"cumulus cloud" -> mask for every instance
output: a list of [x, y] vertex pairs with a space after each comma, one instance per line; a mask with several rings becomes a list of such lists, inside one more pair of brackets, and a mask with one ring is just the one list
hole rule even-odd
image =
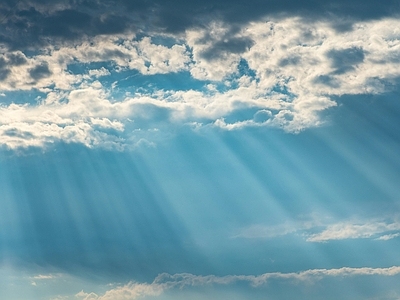
[[394, 266], [386, 268], [367, 268], [369, 267], [355, 268], [346, 267], [335, 269], [312, 269], [296, 273], [283, 273], [279, 272], [267, 273], [259, 275], [234, 275], [220, 276], [210, 275], [202, 276], [185, 273], [172, 275], [164, 273], [157, 276], [152, 283], [139, 283], [131, 282], [123, 286], [120, 286], [107, 291], [104, 295], [99, 295], [82, 291], [76, 294], [75, 297], [84, 300], [107, 300], [138, 299], [147, 296], [159, 296], [165, 291], [176, 288], [180, 288], [213, 285], [231, 285], [240, 282], [244, 282], [249, 284], [255, 288], [267, 284], [273, 280], [287, 280], [297, 282], [301, 281], [314, 282], [327, 277], [342, 277], [365, 276], [395, 276], [400, 274], [400, 267]]
[[[80, 143], [90, 147], [100, 144], [105, 145], [112, 145], [118, 148], [121, 142], [121, 138], [114, 133], [122, 131], [124, 126], [121, 122], [104, 117], [104, 111], [113, 107], [108, 101], [102, 99], [103, 95], [98, 89], [90, 88], [73, 91], [68, 96], [68, 104], [58, 102], [60, 95], [49, 94], [50, 97], [44, 101], [45, 104], [35, 106], [11, 104], [6, 107], [0, 107], [0, 143], [12, 149], [23, 147], [40, 147], [59, 141]], [[93, 114], [92, 109], [96, 109], [99, 113]], [[49, 104], [45, 101], [49, 99]]]

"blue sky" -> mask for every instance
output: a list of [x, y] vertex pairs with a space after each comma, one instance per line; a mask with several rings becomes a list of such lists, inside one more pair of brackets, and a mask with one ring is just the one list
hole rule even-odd
[[313, 1], [179, 1], [13, 0], [0, 3], [0, 295], [2, 299], [90, 300], [177, 299], [400, 299], [399, 277], [400, 215], [399, 211], [400, 153], [400, 60], [399, 1]]

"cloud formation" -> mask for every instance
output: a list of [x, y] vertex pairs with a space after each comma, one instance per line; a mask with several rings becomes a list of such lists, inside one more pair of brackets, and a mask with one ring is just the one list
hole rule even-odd
[[[269, 0], [265, 1], [251, 0], [245, 3], [240, 1], [212, 0], [193, 1], [171, 0], [166, 1], [156, 0], [113, 0], [109, 1], [89, 0], [76, 0], [72, 1], [62, 0], [51, 1], [37, 0], [24, 0], [14, 1], [8, 0], [0, 3], [0, 23], [2, 28], [0, 36], [0, 42], [7, 44], [11, 48], [17, 48], [48, 44], [49, 40], [62, 42], [78, 40], [88, 36], [125, 33], [129, 31], [139, 32], [144, 30], [173, 33], [181, 33], [190, 28], [202, 26], [210, 20], [219, 20], [225, 22], [234, 30], [236, 26], [250, 22], [257, 21], [266, 16], [300, 16], [306, 19], [328, 20], [338, 29], [349, 29], [355, 21], [379, 19], [386, 17], [395, 17], [400, 11], [398, 0], [388, 0], [384, 2], [354, 0], [350, 2], [342, 0], [332, 0], [320, 2], [309, 0]], [[240, 41], [231, 40], [231, 44], [242, 47]]]
[[366, 276], [395, 276], [400, 274], [400, 267], [394, 266], [386, 268], [370, 268], [366, 267], [360, 268], [354, 268], [346, 267], [335, 269], [312, 269], [296, 273], [283, 273], [279, 272], [267, 273], [256, 276], [252, 275], [229, 275], [220, 277], [212, 275], [202, 276], [185, 273], [172, 275], [165, 273], [158, 275], [152, 283], [139, 283], [131, 282], [123, 286], [120, 286], [107, 291], [104, 295], [99, 295], [82, 291], [75, 295], [78, 299], [87, 300], [117, 300], [128, 299], [132, 300], [147, 296], [158, 296], [168, 290], [176, 288], [186, 288], [199, 286], [218, 285], [230, 285], [241, 282], [247, 283], [256, 288], [267, 284], [273, 280], [285, 280], [297, 282], [314, 282], [329, 277], [343, 277]]
[[[375, 94], [387, 92], [397, 85], [400, 77], [400, 61], [399, 57], [400, 35], [395, 29], [400, 26], [398, 19], [365, 20], [354, 23], [352, 29], [344, 33], [336, 30], [326, 21], [309, 21], [296, 17], [287, 17], [279, 19], [248, 22], [233, 27], [227, 22], [211, 20], [200, 27], [189, 27], [179, 34], [143, 32], [139, 35], [131, 31], [122, 31], [115, 35], [87, 33], [83, 38], [60, 44], [49, 45], [43, 50], [22, 51], [18, 49], [8, 49], [4, 42], [0, 58], [0, 91], [6, 96], [1, 98], [0, 144], [13, 149], [24, 147], [43, 147], [58, 142], [81, 143], [89, 147], [102, 146], [122, 150], [145, 136], [135, 137], [132, 129], [156, 128], [160, 120], [153, 116], [154, 111], [162, 112], [165, 124], [189, 124], [233, 130], [248, 127], [273, 126], [293, 133], [324, 124], [321, 112], [336, 105], [335, 97], [347, 94]], [[59, 17], [78, 30], [85, 24], [84, 16], [68, 11]], [[34, 95], [26, 103], [8, 103], [7, 98], [18, 92]], [[32, 1], [47, 15], [69, 5], [59, 2], [46, 8]], [[231, 122], [229, 116], [248, 110], [254, 111], [251, 116]], [[158, 86], [163, 80], [175, 82], [169, 87]], [[69, 28], [58, 28], [59, 32], [74, 31]], [[179, 78], [189, 86], [179, 87]], [[102, 22], [111, 22], [106, 16]], [[139, 83], [147, 81], [152, 82], [145, 85]], [[156, 81], [151, 76], [159, 76]]]

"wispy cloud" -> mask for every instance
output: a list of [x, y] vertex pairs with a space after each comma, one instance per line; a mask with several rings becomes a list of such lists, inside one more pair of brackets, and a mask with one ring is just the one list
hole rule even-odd
[[43, 275], [45, 274], [40, 274], [38, 275], [32, 276], [29, 278], [31, 281], [31, 285], [36, 287], [37, 285], [38, 287], [38, 283], [44, 281], [49, 280], [53, 280], [58, 279], [63, 276], [61, 275], [63, 274], [49, 274]]
[[41, 275], [36, 275], [30, 278], [37, 280], [47, 280], [54, 279], [58, 278], [62, 276], [61, 274], [49, 274], [43, 275], [45, 274], [39, 274]]
[[385, 223], [387, 222], [374, 222], [358, 223], [344, 222], [327, 226], [325, 230], [319, 233], [313, 234], [307, 238], [307, 241], [314, 242], [324, 242], [332, 240], [354, 239], [359, 238], [370, 238], [382, 235], [376, 239], [383, 240], [388, 240], [392, 238], [397, 237], [400, 233], [389, 233], [391, 232], [400, 230], [400, 222]]
[[305, 237], [307, 242], [326, 242], [335, 240], [356, 239], [372, 239], [386, 241], [400, 236], [400, 224], [397, 220], [385, 221], [373, 219], [369, 220], [346, 220], [333, 223], [328, 222], [329, 218], [322, 219], [320, 218], [310, 218], [309, 220], [295, 221], [288, 222], [276, 225], [268, 226], [259, 224], [246, 227], [241, 229], [231, 237], [233, 238], [262, 239], [273, 238], [290, 234], [297, 234]]

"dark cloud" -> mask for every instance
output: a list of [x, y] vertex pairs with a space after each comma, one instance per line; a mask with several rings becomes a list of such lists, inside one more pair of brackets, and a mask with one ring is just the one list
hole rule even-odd
[[6, 79], [10, 73], [11, 72], [9, 68], [11, 66], [19, 66], [25, 64], [27, 61], [25, 56], [20, 52], [17, 52], [13, 53], [7, 53], [7, 54], [0, 57], [0, 81], [2, 81]]
[[70, 9], [65, 9], [67, 10], [57, 11], [54, 15], [48, 16], [44, 16], [42, 20], [41, 26], [43, 29], [43, 34], [47, 36], [58, 36], [73, 37], [77, 34], [84, 29], [89, 27], [91, 19], [90, 15], [79, 11]]
[[[350, 30], [353, 22], [357, 20], [377, 19], [387, 16], [397, 16], [400, 11], [400, 0], [388, 0], [379, 2], [370, 0], [332, 0], [328, 1], [306, 0], [209, 0], [110, 0], [106, 1], [94, 0], [3, 0], [0, 4], [0, 42], [11, 48], [19, 48], [74, 39], [101, 34], [110, 34], [121, 33], [127, 30], [158, 31], [178, 32], [193, 26], [201, 26], [213, 19], [217, 18], [233, 26], [245, 22], [257, 20], [265, 16], [271, 16], [275, 17], [296, 15], [311, 19], [326, 19], [332, 21], [332, 26], [338, 30]], [[222, 49], [231, 46], [238, 51], [247, 45], [239, 41], [231, 40], [229, 45], [222, 43], [216, 44], [217, 48]]]
[[0, 69], [2, 69], [6, 67], [7, 66], [6, 59], [5, 61], [4, 57], [0, 57]]
[[51, 43], [58, 43], [67, 42], [85, 37], [95, 36], [101, 34], [110, 34], [121, 33], [125, 31], [129, 28], [134, 28], [133, 24], [131, 24], [129, 18], [125, 17], [122, 11], [119, 16], [111, 10], [105, 11], [100, 9], [77, 6], [73, 8], [58, 9], [53, 11], [44, 11], [37, 7], [31, 7], [16, 11], [3, 21], [0, 25], [0, 43], [4, 43], [12, 50], [37, 47]]
[[15, 52], [17, 53], [11, 53], [7, 54], [8, 63], [11, 65], [16, 66], [18, 66], [26, 64], [27, 61], [26, 58], [23, 53], [19, 52]]
[[292, 56], [294, 57], [288, 57], [280, 60], [278, 64], [280, 67], [284, 67], [290, 65], [295, 65], [299, 64], [300, 60], [300, 57], [296, 56]]
[[350, 24], [356, 20], [377, 19], [386, 16], [396, 16], [400, 10], [400, 0], [391, 0], [379, 2], [371, 0], [329, 0], [325, 1], [311, 0], [250, 0], [246, 1], [238, 0], [204, 0], [200, 1], [172, 0], [158, 1], [151, 1], [159, 7], [158, 21], [160, 25], [170, 31], [183, 29], [187, 26], [199, 25], [204, 20], [208, 20], [212, 17], [217, 17], [229, 23], [236, 24], [256, 20], [265, 16], [290, 16], [295, 15], [315, 19], [329, 19], [334, 27], [342, 30], [351, 28]]
[[318, 76], [312, 81], [317, 84], [321, 84], [334, 88], [339, 88], [340, 86], [339, 82], [333, 77], [329, 75], [322, 75]]
[[10, 70], [8, 69], [0, 69], [0, 81], [4, 81], [8, 76], [10, 72]]
[[93, 33], [104, 34], [114, 34], [123, 32], [130, 27], [128, 18], [123, 16], [119, 16], [114, 14], [110, 15], [108, 15], [104, 17], [97, 17], [93, 19]]
[[327, 57], [331, 60], [332, 67], [335, 68], [334, 74], [342, 74], [347, 72], [353, 70], [356, 65], [363, 62], [365, 55], [364, 51], [360, 48], [353, 47], [348, 49], [338, 50], [334, 50], [336, 49], [331, 50], [327, 53]]
[[10, 137], [17, 137], [26, 139], [30, 139], [34, 138], [34, 135], [32, 133], [28, 132], [22, 131], [16, 128], [12, 128], [4, 131], [3, 134]]
[[203, 52], [201, 56], [206, 59], [209, 60], [215, 59], [221, 57], [225, 53], [237, 53], [239, 54], [244, 52], [250, 48], [255, 43], [251, 39], [245, 38], [233, 38], [229, 39], [225, 39], [217, 41], [210, 48]]
[[35, 67], [30, 69], [29, 71], [29, 75], [30, 75], [32, 79], [37, 80], [50, 76], [52, 74], [50, 70], [49, 71], [48, 63], [46, 62], [41, 63], [43, 64], [38, 65]]

